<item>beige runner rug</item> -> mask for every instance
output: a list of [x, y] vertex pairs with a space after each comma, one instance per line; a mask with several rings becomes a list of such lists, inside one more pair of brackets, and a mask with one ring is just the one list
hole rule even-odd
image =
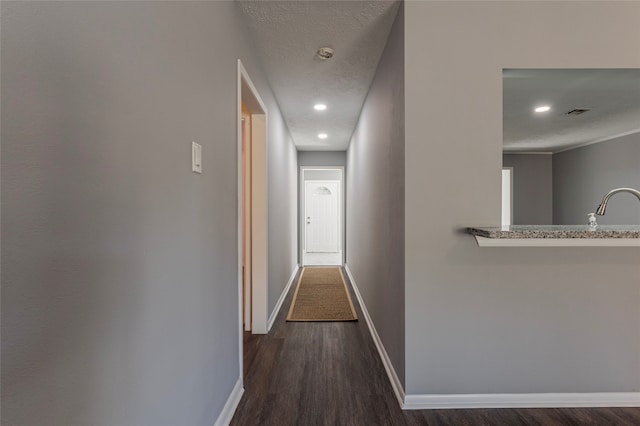
[[341, 269], [336, 267], [305, 267], [301, 273], [290, 309], [288, 314], [287, 321], [356, 321], [357, 317], [353, 304], [349, 295]]

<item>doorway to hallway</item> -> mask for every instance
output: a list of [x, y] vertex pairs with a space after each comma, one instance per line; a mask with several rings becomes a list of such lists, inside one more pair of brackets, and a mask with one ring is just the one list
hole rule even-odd
[[300, 226], [301, 262], [303, 266], [324, 265], [343, 265], [344, 239], [344, 198], [343, 167], [301, 167], [300, 174]]
[[[268, 311], [267, 306], [267, 267], [268, 251], [267, 228], [267, 139], [266, 125], [267, 121], [267, 109], [240, 60], [238, 60], [237, 91], [238, 179], [238, 263], [239, 321], [241, 330], [250, 331], [255, 334], [267, 334]], [[242, 337], [239, 338], [240, 354], [242, 354]]]

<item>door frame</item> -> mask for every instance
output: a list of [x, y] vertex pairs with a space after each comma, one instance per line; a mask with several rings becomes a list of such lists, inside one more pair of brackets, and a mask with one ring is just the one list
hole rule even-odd
[[268, 261], [268, 233], [267, 203], [268, 197], [267, 164], [267, 109], [240, 59], [237, 59], [237, 68], [236, 131], [237, 135], [237, 220], [238, 249], [237, 253], [238, 299], [239, 363], [241, 380], [243, 376], [243, 291], [242, 256], [244, 248], [243, 233], [243, 192], [242, 153], [243, 142], [242, 131], [242, 102], [246, 105], [251, 113], [251, 128], [252, 132], [251, 155], [251, 267], [252, 283], [247, 290], [251, 297], [251, 333], [256, 334], [266, 334], [268, 318], [267, 294]]
[[[306, 222], [305, 218], [306, 200], [306, 188], [304, 174], [305, 170], [321, 170], [340, 171], [339, 188], [340, 193], [338, 198], [339, 206], [338, 213], [339, 227], [338, 231], [339, 235], [339, 244], [341, 256], [341, 262], [344, 266], [346, 259], [346, 247], [345, 234], [346, 226], [345, 181], [344, 166], [299, 166], [299, 204], [298, 208], [299, 212], [298, 216], [299, 228], [299, 264], [304, 266], [304, 257], [306, 242]], [[335, 179], [313, 179], [317, 181], [330, 181]]]

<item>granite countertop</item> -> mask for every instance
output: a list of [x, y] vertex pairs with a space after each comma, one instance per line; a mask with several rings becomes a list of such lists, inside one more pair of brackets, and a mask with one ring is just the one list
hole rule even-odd
[[618, 238], [623, 239], [632, 238], [640, 238], [640, 225], [600, 225], [593, 229], [588, 225], [511, 225], [513, 226], [495, 227], [471, 227], [467, 228], [467, 233], [480, 237], [496, 239], [605, 239]]

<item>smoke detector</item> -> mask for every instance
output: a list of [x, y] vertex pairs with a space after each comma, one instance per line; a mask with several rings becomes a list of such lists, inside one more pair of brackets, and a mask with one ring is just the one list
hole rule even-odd
[[328, 47], [323, 47], [319, 49], [318, 48], [317, 55], [318, 57], [324, 60], [332, 58], [334, 54], [334, 50], [332, 48]]

